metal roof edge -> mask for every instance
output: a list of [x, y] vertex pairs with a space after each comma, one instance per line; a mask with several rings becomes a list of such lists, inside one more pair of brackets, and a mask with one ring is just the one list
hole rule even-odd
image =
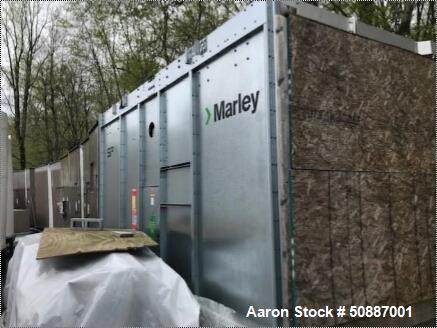
[[326, 9], [307, 4], [301, 1], [291, 0], [280, 0], [280, 2], [288, 7], [295, 9], [295, 15], [312, 20], [337, 29], [373, 40], [382, 43], [400, 48], [422, 56], [426, 56], [435, 55], [435, 44], [431, 41], [421, 41], [417, 42], [409, 38], [360, 22], [355, 16], [347, 17], [330, 11]]

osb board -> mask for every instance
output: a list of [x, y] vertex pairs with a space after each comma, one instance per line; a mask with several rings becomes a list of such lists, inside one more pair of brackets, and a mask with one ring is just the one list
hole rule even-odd
[[393, 258], [397, 255], [393, 254], [393, 242], [392, 230], [390, 220], [390, 186], [389, 177], [384, 174], [361, 174], [360, 179], [361, 207], [362, 234], [363, 246], [364, 275], [366, 286], [366, 300], [369, 305], [396, 304], [395, 279], [395, 273], [393, 263]]
[[415, 209], [415, 182], [413, 177], [402, 174], [392, 174], [390, 178], [391, 211], [393, 238], [393, 254], [395, 254], [394, 261], [396, 284], [397, 301], [401, 304], [410, 304], [417, 300], [422, 299], [419, 265], [419, 253], [417, 233], [417, 219]]
[[400, 49], [338, 30], [292, 15], [291, 24], [292, 75], [293, 93], [292, 119], [293, 143], [293, 167], [305, 169], [420, 172], [434, 172], [435, 110], [434, 67], [433, 60]]
[[336, 188], [340, 188], [346, 191], [346, 215], [348, 220], [347, 225], [348, 226], [349, 242], [348, 248], [349, 252], [349, 266], [351, 282], [351, 293], [353, 305], [360, 304], [365, 304], [366, 300], [364, 273], [362, 228], [361, 213], [361, 192], [359, 187], [360, 185], [360, 175], [356, 173], [331, 173], [334, 177], [338, 175], [337, 181], [333, 179], [332, 184], [337, 184]]
[[[320, 305], [328, 305], [332, 307], [335, 305], [333, 292], [334, 292], [331, 261], [331, 252], [330, 229], [328, 193], [328, 174], [325, 172], [318, 172], [300, 171], [294, 173], [293, 180], [295, 220], [296, 242], [295, 252], [296, 256], [296, 284], [297, 305], [316, 308]], [[315, 323], [310, 320], [303, 319], [300, 325], [309, 325]], [[322, 319], [318, 324], [328, 325], [332, 323]]]
[[[326, 305], [379, 305], [412, 304], [432, 298], [435, 294], [435, 279], [432, 274], [434, 267], [434, 256], [430, 249], [435, 246], [434, 221], [435, 206], [433, 192], [432, 175], [423, 175], [343, 172], [300, 170], [293, 170], [293, 206], [296, 235], [295, 243], [296, 253], [296, 286], [297, 304], [303, 306], [322, 307]], [[304, 320], [302, 324], [329, 324], [321, 321]]]
[[330, 205], [330, 231], [332, 255], [332, 272], [334, 289], [333, 294], [336, 303], [348, 306], [354, 305], [353, 299], [352, 274], [349, 253], [350, 253], [349, 244], [350, 227], [349, 222], [349, 197], [350, 191], [348, 187], [348, 176], [342, 173], [328, 172], [329, 177], [328, 186], [329, 190], [328, 198]]
[[154, 246], [158, 244], [154, 241], [143, 232], [135, 232], [133, 237], [122, 238], [113, 236], [111, 230], [92, 231], [74, 230], [67, 228], [46, 228], [43, 232], [42, 238], [41, 238], [37, 255], [37, 259], [41, 259], [59, 256], [77, 254], [99, 252], [121, 251], [141, 248], [147, 246]]
[[435, 266], [436, 262], [435, 253], [436, 248], [435, 227], [436, 218], [435, 217], [435, 180], [433, 176], [425, 175], [416, 176], [415, 183], [416, 219], [417, 225], [417, 236], [420, 273], [422, 297], [435, 297], [435, 285], [436, 287], [435, 274], [436, 270]]
[[[296, 233], [296, 292], [298, 305], [321, 307], [326, 305], [413, 304], [435, 297], [435, 120], [434, 63], [430, 59], [291, 15], [290, 40], [292, 59], [292, 105], [291, 109], [292, 157], [292, 204]], [[303, 325], [324, 325], [329, 323], [320, 320], [304, 320]], [[288, 151], [291, 145], [285, 145], [278, 151]], [[278, 109], [288, 112], [288, 104]], [[289, 96], [284, 92], [281, 97]]]

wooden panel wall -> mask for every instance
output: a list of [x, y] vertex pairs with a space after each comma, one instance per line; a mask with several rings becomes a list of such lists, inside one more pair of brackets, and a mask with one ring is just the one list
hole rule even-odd
[[[435, 297], [435, 114], [434, 65], [432, 60], [415, 54], [325, 26], [296, 16], [290, 15], [290, 37], [292, 64], [293, 101], [291, 105], [292, 121], [293, 208], [296, 231], [296, 271], [297, 305], [316, 307], [346, 305], [381, 305], [412, 304]], [[301, 324], [312, 324], [316, 321], [302, 320]], [[331, 323], [319, 319], [316, 324]]]

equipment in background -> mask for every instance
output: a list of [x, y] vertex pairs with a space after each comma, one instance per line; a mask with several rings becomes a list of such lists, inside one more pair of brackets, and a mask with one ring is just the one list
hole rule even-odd
[[[99, 218], [71, 218], [70, 223], [70, 228], [80, 229], [87, 230], [101, 230], [103, 229], [102, 224], [103, 219]], [[78, 227], [76, 223], [80, 223]]]

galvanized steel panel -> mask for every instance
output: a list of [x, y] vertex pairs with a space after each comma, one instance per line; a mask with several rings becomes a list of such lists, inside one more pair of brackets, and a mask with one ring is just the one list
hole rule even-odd
[[190, 94], [191, 87], [188, 79], [185, 79], [166, 91], [167, 121], [167, 165], [169, 166], [183, 163], [191, 161], [192, 152], [191, 141], [191, 92]]
[[67, 187], [70, 186], [70, 178], [69, 169], [70, 165], [69, 164], [69, 160], [68, 155], [64, 157], [60, 160], [60, 162], [62, 167], [61, 176], [62, 185], [63, 187]]
[[77, 148], [68, 154], [69, 166], [69, 170], [70, 180], [69, 178], [70, 183], [69, 186], [71, 187], [75, 187], [79, 188], [80, 186], [80, 161], [79, 148]]
[[43, 166], [35, 169], [35, 195], [34, 195], [36, 215], [36, 225], [40, 227], [49, 227], [48, 198], [48, 185], [47, 170], [47, 166]]
[[84, 164], [85, 170], [85, 182], [86, 188], [85, 203], [86, 201], [85, 210], [85, 216], [90, 217], [98, 217], [98, 198], [99, 200], [98, 189], [99, 183], [98, 178], [99, 166], [98, 168], [99, 160], [98, 133], [98, 129], [93, 130], [84, 146], [87, 154], [86, 159]]
[[25, 195], [26, 197], [25, 186], [26, 185], [25, 176], [26, 172], [23, 170], [21, 171], [15, 171], [13, 174], [14, 204], [14, 208], [17, 209], [22, 209], [26, 208], [26, 204]]
[[276, 308], [273, 227], [270, 171], [271, 167], [270, 153], [269, 112], [267, 105], [266, 82], [266, 53], [260, 49], [266, 49], [265, 34], [259, 32], [207, 66], [200, 70], [200, 107], [203, 115], [200, 129], [201, 201], [201, 264], [200, 289], [203, 294], [244, 313], [250, 304], [258, 308]]
[[63, 170], [61, 161], [56, 163], [51, 164], [52, 195], [53, 209], [53, 227], [65, 227], [69, 226], [69, 222], [68, 218], [64, 218], [60, 211], [62, 208], [62, 202], [65, 198], [64, 192], [64, 188], [62, 184], [62, 174]]
[[120, 136], [119, 121], [115, 121], [104, 129], [102, 134], [106, 140], [106, 148], [104, 151], [105, 168], [104, 177], [105, 177], [104, 192], [105, 197], [104, 202], [105, 206], [104, 213], [100, 213], [103, 217], [104, 226], [108, 228], [113, 227], [119, 227], [119, 178], [120, 174], [119, 157], [119, 150]]
[[173, 204], [191, 204], [192, 191], [190, 170], [190, 166], [182, 168], [170, 170], [166, 172], [168, 181], [167, 186], [166, 198], [162, 200], [164, 203]]
[[161, 144], [165, 144], [166, 154], [165, 167], [161, 167], [161, 176], [163, 185], [161, 202], [161, 206], [168, 206], [165, 210], [164, 223], [166, 238], [166, 251], [164, 257], [168, 264], [174, 268], [189, 284], [191, 280], [191, 254], [192, 250], [191, 239], [191, 212], [190, 207], [192, 190], [191, 185], [191, 173], [189, 167], [185, 167], [192, 161], [192, 123], [191, 119], [192, 111], [191, 86], [190, 79], [185, 79], [165, 91], [165, 107], [166, 113], [165, 138], [161, 138]]
[[[125, 214], [124, 219], [124, 227], [130, 227], [131, 219], [131, 197], [131, 190], [135, 188], [139, 192], [139, 175], [140, 171], [139, 154], [139, 110], [129, 112], [125, 117], [126, 127], [126, 157], [123, 157], [125, 161], [126, 177], [126, 182], [125, 189], [121, 196], [124, 203], [128, 205], [124, 207]], [[139, 225], [141, 220], [139, 212], [138, 219]]]
[[180, 274], [185, 280], [188, 285], [192, 288], [191, 279], [191, 257], [192, 247], [191, 240], [190, 207], [173, 206], [165, 208], [166, 214], [166, 221], [167, 227], [166, 236], [167, 244], [166, 242], [167, 252], [168, 253], [164, 254], [166, 262]]
[[145, 131], [144, 135], [145, 149], [145, 186], [159, 186], [160, 178], [160, 169], [159, 148], [160, 134], [159, 115], [158, 98], [156, 97], [146, 103], [145, 120]]
[[73, 217], [81, 217], [80, 205], [81, 207], [80, 200], [80, 157], [79, 148], [77, 148], [73, 151], [68, 154], [69, 161], [70, 181], [71, 184], [67, 190], [69, 196], [70, 206], [70, 210], [68, 220], [69, 220]]
[[159, 240], [159, 234], [160, 212], [160, 202], [159, 187], [146, 187], [144, 191], [144, 196], [143, 200], [144, 208], [144, 231], [152, 238], [157, 241]]

